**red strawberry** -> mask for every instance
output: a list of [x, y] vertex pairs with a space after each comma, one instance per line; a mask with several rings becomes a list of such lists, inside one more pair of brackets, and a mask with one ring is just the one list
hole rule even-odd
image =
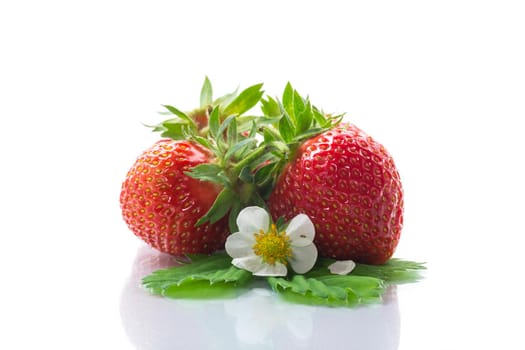
[[306, 213], [315, 225], [316, 229], [315, 241], [321, 256], [339, 259], [351, 259], [361, 263], [381, 264], [387, 261], [392, 255], [398, 243], [403, 221], [403, 192], [398, 172], [392, 158], [382, 145], [375, 141], [354, 125], [341, 124], [310, 139], [300, 146], [291, 162], [284, 168], [269, 199], [269, 208], [275, 219], [281, 216], [288, 220], [300, 213]]
[[200, 145], [187, 141], [160, 140], [138, 158], [128, 173], [121, 190], [120, 202], [125, 222], [133, 232], [151, 246], [163, 252], [178, 255], [189, 253], [209, 253], [223, 248], [228, 232], [227, 218], [222, 219], [213, 224], [208, 223], [195, 227], [196, 222], [210, 209], [222, 187], [211, 182], [201, 181], [187, 176], [185, 172], [196, 166], [210, 161], [211, 153]]

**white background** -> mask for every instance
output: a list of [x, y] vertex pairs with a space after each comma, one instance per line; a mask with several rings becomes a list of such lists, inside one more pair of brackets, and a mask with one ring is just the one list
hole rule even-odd
[[[410, 349], [525, 348], [523, 280], [525, 231], [524, 143], [525, 91], [525, 9], [520, 1], [321, 1], [1, 1], [0, 12], [0, 349], [56, 348], [85, 349], [174, 348], [194, 339], [194, 348], [306, 348], [347, 348], [361, 344], [360, 348]], [[202, 307], [196, 304], [185, 305], [153, 299], [137, 287], [137, 258], [156, 259], [126, 228], [120, 216], [118, 197], [123, 177], [137, 155], [158, 137], [140, 124], [159, 122], [160, 104], [174, 104], [187, 111], [197, 105], [199, 90], [205, 75], [210, 77], [218, 94], [264, 81], [267, 93], [278, 96], [287, 81], [327, 111], [348, 113], [346, 117], [388, 147], [396, 160], [405, 188], [405, 225], [396, 257], [429, 262], [425, 281], [398, 287], [394, 301], [376, 308], [354, 310], [294, 309], [263, 294], [253, 298], [256, 310], [269, 301], [275, 310], [285, 310], [285, 316], [238, 315], [242, 300]], [[375, 328], [393, 319], [389, 335]], [[294, 317], [309, 320], [306, 325], [288, 325]]]

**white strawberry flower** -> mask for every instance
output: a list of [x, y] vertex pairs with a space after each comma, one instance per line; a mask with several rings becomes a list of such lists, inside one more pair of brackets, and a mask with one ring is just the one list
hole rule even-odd
[[247, 207], [240, 212], [236, 220], [239, 231], [230, 235], [227, 239], [225, 246], [226, 252], [233, 258], [232, 264], [241, 269], [247, 270], [258, 276], [286, 276], [288, 264], [297, 273], [302, 274], [308, 272], [316, 262], [318, 253], [313, 241], [315, 234], [315, 229], [313, 224], [306, 214], [300, 214], [293, 218], [283, 230], [279, 231], [275, 224], [270, 224], [270, 218], [265, 209], [258, 207]]

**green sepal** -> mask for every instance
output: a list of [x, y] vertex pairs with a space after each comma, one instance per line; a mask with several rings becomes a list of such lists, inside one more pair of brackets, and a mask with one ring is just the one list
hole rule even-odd
[[292, 119], [291, 118], [289, 114], [290, 113], [285, 112], [282, 118], [280, 119], [279, 124], [279, 131], [282, 138], [286, 143], [288, 143], [292, 141], [295, 135], [295, 130]]
[[251, 109], [253, 107], [259, 102], [264, 92], [260, 90], [264, 84], [256, 84], [244, 90], [230, 103], [224, 108], [223, 113], [225, 115], [230, 115], [234, 114], [236, 115], [240, 115]]
[[212, 111], [209, 118], [209, 131], [212, 137], [215, 138], [219, 134], [220, 122], [220, 118], [219, 107], [215, 107]]
[[261, 109], [264, 115], [268, 117], [273, 117], [278, 118], [282, 116], [282, 114], [278, 101], [269, 96], [268, 95], [266, 100], [261, 98]]
[[300, 142], [306, 140], [319, 134], [326, 130], [325, 129], [317, 127], [315, 128], [311, 128], [295, 136], [292, 141], [295, 142]]
[[174, 140], [181, 140], [185, 139], [186, 133], [186, 129], [189, 127], [187, 122], [179, 118], [173, 118], [163, 121], [162, 123], [152, 126], [147, 127], [151, 127], [153, 132], [160, 132], [162, 137], [170, 138]]
[[152, 294], [160, 295], [171, 298], [182, 298], [205, 299], [224, 297], [233, 297], [237, 295], [239, 289], [244, 287], [253, 280], [252, 274], [247, 271], [239, 269], [231, 265], [231, 258], [227, 255], [223, 253], [218, 253], [210, 256], [191, 257], [191, 261], [187, 264], [158, 270], [143, 278], [142, 282], [144, 287], [149, 290]]
[[272, 162], [274, 163], [270, 163], [263, 166], [259, 169], [257, 171], [255, 174], [255, 183], [261, 185], [265, 183], [270, 180], [276, 167], [276, 162]]
[[288, 82], [283, 93], [282, 100], [282, 106], [289, 117], [291, 125], [295, 124], [294, 91], [294, 90], [291, 85], [290, 82]]
[[[301, 110], [298, 112], [296, 112], [297, 118], [296, 117], [297, 129], [297, 134], [302, 134], [300, 133], [308, 132], [312, 126], [313, 118], [313, 113], [311, 104], [309, 100], [307, 100], [306, 103], [301, 105]], [[298, 94], [294, 100], [300, 100], [300, 96]]]
[[242, 209], [242, 206], [240, 200], [234, 200], [229, 214], [228, 221], [230, 233], [235, 233], [239, 231], [236, 220], [239, 214]]
[[256, 144], [257, 140], [256, 138], [247, 138], [232, 145], [231, 145], [224, 156], [224, 160], [226, 161], [228, 160], [239, 151], [243, 150], [243, 148], [247, 147], [252, 144]]
[[225, 175], [222, 167], [217, 164], [211, 163], [203, 163], [205, 164], [200, 164], [194, 167], [189, 171], [185, 172], [185, 174], [193, 178], [203, 181], [208, 181], [218, 183], [224, 186], [230, 185], [229, 180]]
[[284, 230], [284, 227], [286, 223], [284, 216], [280, 216], [275, 222], [275, 224], [277, 227], [279, 231]]
[[267, 211], [269, 211], [266, 202], [257, 191], [252, 194], [251, 201], [251, 205], [257, 206], [266, 210]]
[[254, 176], [252, 171], [249, 166], [245, 166], [241, 171], [238, 177], [239, 177], [239, 179], [246, 183], [254, 183]]
[[211, 150], [214, 151], [215, 149], [214, 145], [206, 138], [199, 136], [196, 135], [192, 136], [192, 139], [206, 148]]
[[206, 214], [202, 217], [196, 222], [195, 226], [199, 226], [208, 221], [212, 224], [218, 221], [225, 216], [232, 206], [233, 200], [237, 197], [236, 193], [229, 188], [230, 187], [225, 187], [218, 195], [213, 204]]
[[237, 121], [235, 120], [237, 119], [233, 118], [229, 125], [227, 129], [227, 141], [228, 145], [232, 145], [237, 143], [238, 141]]
[[197, 127], [195, 123], [191, 117], [190, 117], [185, 113], [170, 105], [163, 105], [169, 112], [177, 116], [188, 123], [191, 127], [196, 129]]
[[220, 97], [216, 99], [213, 103], [214, 106], [226, 106], [230, 104], [237, 96], [239, 87], [238, 87], [232, 92], [227, 94]]
[[211, 83], [207, 76], [206, 75], [203, 85], [201, 89], [200, 98], [200, 106], [201, 108], [205, 108], [213, 103], [213, 91]]

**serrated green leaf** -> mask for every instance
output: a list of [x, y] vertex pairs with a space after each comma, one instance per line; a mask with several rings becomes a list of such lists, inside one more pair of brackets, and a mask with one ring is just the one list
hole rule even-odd
[[219, 134], [220, 122], [220, 118], [219, 107], [215, 107], [212, 111], [209, 118], [209, 131], [211, 135], [215, 138]]
[[256, 84], [244, 90], [229, 104], [223, 109], [223, 114], [228, 115], [240, 115], [251, 109], [253, 107], [259, 102], [263, 94], [261, 90], [263, 84]]
[[213, 100], [213, 91], [211, 83], [207, 76], [206, 75], [203, 85], [201, 89], [200, 100], [200, 108], [204, 108], [212, 104]]
[[301, 275], [294, 275], [291, 280], [281, 278], [269, 277], [268, 281], [273, 290], [280, 294], [286, 299], [290, 301], [314, 305], [341, 306], [354, 306], [358, 304], [366, 304], [380, 301], [385, 288], [384, 283], [379, 279], [370, 277], [354, 276], [343, 276], [333, 275], [315, 278], [306, 278]]
[[192, 168], [187, 172], [185, 174], [193, 178], [203, 181], [208, 181], [217, 183], [221, 184], [225, 186], [229, 185], [229, 179], [224, 174], [222, 167], [217, 164], [211, 163], [203, 163], [205, 164], [200, 164]]
[[241, 288], [251, 281], [253, 277], [248, 271], [238, 269], [231, 265], [231, 258], [223, 253], [219, 253], [192, 260], [189, 264], [158, 270], [147, 276], [142, 280], [143, 284], [151, 293], [172, 298], [210, 298], [234, 296], [237, 289]]
[[229, 187], [225, 187], [219, 194], [214, 202], [212, 206], [206, 214], [198, 220], [195, 226], [198, 226], [208, 221], [212, 224], [218, 221], [227, 214], [232, 206], [233, 202], [237, 195]]

